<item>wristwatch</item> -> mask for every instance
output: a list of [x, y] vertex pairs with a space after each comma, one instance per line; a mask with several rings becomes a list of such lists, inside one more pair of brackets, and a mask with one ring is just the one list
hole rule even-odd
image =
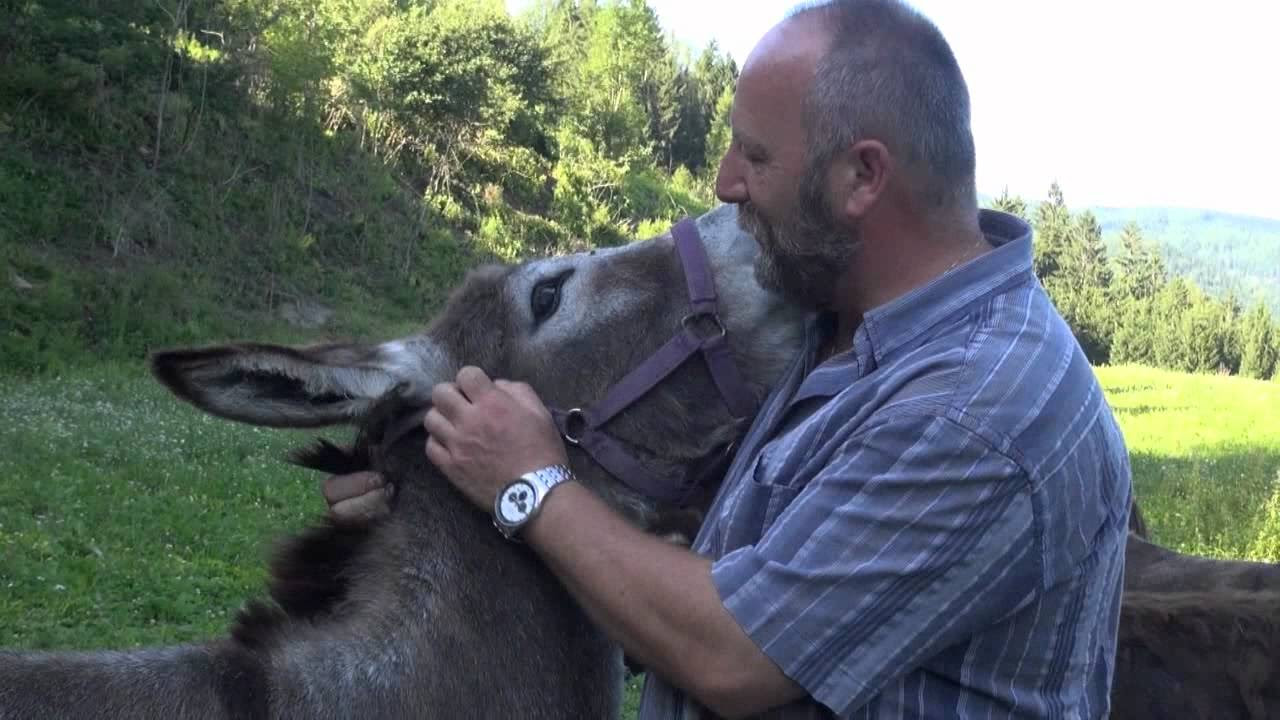
[[548, 495], [554, 487], [564, 482], [576, 479], [571, 471], [567, 466], [559, 464], [546, 467], [523, 475], [506, 486], [495, 499], [493, 515], [493, 524], [507, 539], [513, 540], [521, 529], [535, 516]]

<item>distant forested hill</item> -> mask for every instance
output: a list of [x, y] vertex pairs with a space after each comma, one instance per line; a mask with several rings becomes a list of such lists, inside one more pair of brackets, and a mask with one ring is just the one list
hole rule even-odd
[[[1145, 238], [1158, 244], [1169, 272], [1189, 277], [1209, 293], [1219, 297], [1231, 290], [1245, 306], [1258, 299], [1264, 300], [1274, 313], [1280, 314], [1280, 220], [1199, 209], [1174, 207], [1089, 207], [1101, 226], [1108, 254], [1114, 256], [1119, 248], [1121, 231], [1127, 222], [1136, 222]], [[996, 196], [978, 194], [982, 206], [991, 206]]]
[[1152, 207], [1148, 208], [1091, 208], [1101, 225], [1109, 250], [1115, 250], [1123, 225], [1131, 220], [1139, 225], [1145, 237], [1158, 243], [1170, 270], [1176, 274], [1189, 276], [1208, 292], [1219, 296], [1231, 290], [1246, 305], [1256, 298], [1264, 299], [1273, 311], [1280, 313], [1280, 220], [1182, 208]]

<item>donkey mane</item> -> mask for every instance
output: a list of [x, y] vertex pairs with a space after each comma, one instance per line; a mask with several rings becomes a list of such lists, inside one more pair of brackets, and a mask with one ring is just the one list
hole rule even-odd
[[[326, 518], [279, 542], [268, 566], [268, 593], [272, 603], [259, 600], [250, 601], [239, 613], [231, 629], [232, 638], [246, 647], [256, 649], [268, 646], [283, 633], [292, 621], [317, 621], [338, 611], [347, 597], [352, 572], [378, 525], [378, 520], [358, 525], [345, 525]], [[419, 428], [398, 438], [387, 436], [388, 429], [417, 414], [417, 409], [396, 390], [380, 399], [360, 423], [353, 444], [343, 448], [322, 437], [310, 446], [292, 452], [286, 459], [292, 464], [331, 475], [383, 470], [392, 445], [413, 438], [422, 438], [426, 430]]]

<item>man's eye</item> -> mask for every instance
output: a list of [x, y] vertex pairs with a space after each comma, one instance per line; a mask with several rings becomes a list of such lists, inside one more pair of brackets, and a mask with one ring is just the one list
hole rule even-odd
[[560, 303], [561, 289], [564, 281], [568, 276], [568, 272], [542, 281], [535, 285], [531, 294], [530, 306], [534, 322], [540, 324], [556, 312]]

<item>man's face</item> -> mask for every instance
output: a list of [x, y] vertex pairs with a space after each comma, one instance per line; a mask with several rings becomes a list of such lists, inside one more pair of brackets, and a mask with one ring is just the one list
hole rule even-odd
[[845, 273], [858, 248], [857, 228], [841, 227], [835, 221], [824, 192], [825, 168], [811, 164], [806, 166], [791, 199], [768, 211], [751, 200], [740, 205], [738, 219], [740, 226], [755, 238], [761, 249], [754, 266], [756, 279], [764, 288], [776, 291], [798, 303], [820, 308], [829, 305], [840, 277]]
[[838, 280], [845, 271], [856, 249], [856, 228], [838, 224], [827, 200], [827, 163], [817, 161], [807, 152], [802, 107], [825, 39], [800, 23], [783, 24], [765, 36], [747, 61], [737, 84], [731, 121], [734, 137], [718, 171], [717, 194], [722, 201], [738, 204], [740, 226], [755, 237], [761, 249], [756, 266], [757, 279], [764, 287], [777, 291], [798, 303], [819, 307], [829, 304]]

